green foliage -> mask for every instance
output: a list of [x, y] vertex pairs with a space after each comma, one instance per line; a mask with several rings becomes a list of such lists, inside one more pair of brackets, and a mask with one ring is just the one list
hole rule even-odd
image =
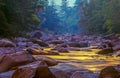
[[0, 0], [0, 36], [6, 36], [4, 37], [8, 36], [6, 37], [11, 36], [18, 36], [22, 34], [24, 34], [35, 29], [38, 29], [40, 22], [40, 20], [37, 16], [35, 10], [36, 12], [36, 7], [34, 6], [38, 5], [35, 3], [38, 1], [34, 0], [20, 0], [22, 1], [18, 0]]
[[[99, 33], [97, 34], [102, 33], [114, 33], [112, 32], [116, 33], [120, 33], [120, 21], [119, 23], [120, 19], [120, 15], [119, 17], [120, 11], [120, 0], [90, 0], [90, 2], [85, 5], [86, 1], [84, 0], [85, 1], [81, 1], [81, 5], [84, 6], [82, 9], [84, 12], [83, 11], [84, 17], [82, 17], [83, 20], [83, 18], [86, 20], [82, 21], [82, 23], [84, 22], [86, 24], [84, 28], [86, 28], [84, 29], [88, 31], [88, 32], [93, 34], [94, 33]], [[93, 30], [93, 31], [90, 30], [94, 29]]]
[[108, 33], [112, 33], [113, 29], [113, 21], [111, 19], [107, 19], [104, 24], [106, 29], [108, 30]]
[[7, 32], [7, 28], [9, 25], [7, 21], [7, 19], [2, 9], [3, 5], [2, 7], [2, 3], [0, 3], [0, 35], [5, 36], [5, 32], [7, 35], [6, 30]]
[[35, 22], [39, 24], [40, 22], [40, 20], [36, 14], [32, 14], [32, 18]]

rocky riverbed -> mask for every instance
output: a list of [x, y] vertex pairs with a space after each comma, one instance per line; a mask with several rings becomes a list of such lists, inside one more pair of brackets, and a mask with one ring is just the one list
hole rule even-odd
[[14, 39], [9, 39], [1, 38], [0, 41], [0, 78], [119, 78], [120, 76], [120, 59], [119, 61], [120, 57], [119, 58], [120, 52], [120, 39], [119, 35], [115, 34], [112, 34], [104, 36], [94, 36], [90, 35], [90, 36], [78, 34], [71, 35], [71, 34], [60, 35], [56, 35], [46, 34], [45, 33], [40, 31], [36, 31], [28, 38], [19, 37]]

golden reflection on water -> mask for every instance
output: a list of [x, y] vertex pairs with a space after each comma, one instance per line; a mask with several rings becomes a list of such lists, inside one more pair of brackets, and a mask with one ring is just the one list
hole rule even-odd
[[[66, 64], [64, 63], [72, 65], [76, 67], [81, 68], [81, 67], [92, 71], [94, 72], [98, 72], [103, 68], [107, 66], [117, 65], [120, 64], [120, 57], [107, 56], [103, 55], [96, 54], [97, 51], [98, 53], [99, 49], [93, 49], [92, 52], [80, 51], [72, 51], [69, 53], [60, 53], [60, 55], [47, 55], [47, 57], [50, 57], [57, 60], [62, 64]], [[47, 48], [43, 50], [48, 51], [52, 49], [50, 48]], [[36, 56], [34, 57], [38, 57], [40, 56]]]

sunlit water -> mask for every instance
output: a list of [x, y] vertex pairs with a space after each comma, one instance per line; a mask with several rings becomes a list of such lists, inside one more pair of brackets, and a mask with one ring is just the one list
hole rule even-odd
[[[91, 51], [93, 52], [81, 51], [72, 51], [69, 53], [60, 53], [60, 55], [47, 55], [47, 56], [57, 60], [59, 63], [60, 64], [56, 66], [59, 67], [63, 65], [68, 65], [73, 66], [78, 68], [82, 68], [90, 70], [94, 72], [98, 72], [102, 69], [107, 66], [111, 66], [120, 64], [120, 57], [107, 56], [98, 54], [96, 52], [100, 51], [98, 49], [94, 49], [94, 50]], [[44, 50], [48, 50], [50, 49], [46, 49]], [[37, 57], [39, 57], [38, 55]]]

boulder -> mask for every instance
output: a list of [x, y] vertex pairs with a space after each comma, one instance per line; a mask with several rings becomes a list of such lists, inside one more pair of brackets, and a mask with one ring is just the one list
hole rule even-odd
[[17, 42], [27, 42], [29, 40], [27, 38], [19, 37], [17, 38], [15, 38], [14, 41]]
[[59, 52], [68, 53], [70, 48], [68, 45], [64, 44], [59, 44], [61, 45], [57, 45], [54, 49], [51, 50], [57, 50]]
[[26, 68], [22, 68], [18, 69], [13, 73], [12, 78], [33, 78], [35, 76], [36, 70], [36, 69], [29, 67], [24, 67]]
[[5, 73], [0, 73], [0, 78], [12, 78], [12, 76], [15, 71], [16, 70], [11, 70], [13, 71], [3, 72]]
[[16, 45], [14, 43], [7, 39], [1, 39], [0, 42], [0, 47], [15, 47]]
[[39, 68], [38, 66], [35, 76], [32, 78], [56, 78], [55, 75], [52, 74], [48, 67], [44, 66], [40, 66]]
[[38, 38], [39, 39], [43, 36], [41, 31], [37, 30], [36, 30], [30, 33], [30, 35], [31, 38]]
[[58, 52], [50, 51], [48, 51], [47, 55], [60, 55]]
[[[91, 78], [95, 78], [95, 76], [93, 77], [94, 73], [86, 69], [78, 69], [78, 68], [75, 68], [73, 69], [71, 68], [71, 69], [68, 69], [64, 71], [68, 78], [76, 78], [78, 74], [78, 78], [80, 77], [80, 78], [90, 78], [88, 76], [91, 75]], [[76, 72], [79, 72], [79, 74], [78, 73], [76, 74]], [[79, 74], [81, 74], [79, 75]], [[80, 76], [81, 75], [81, 77]], [[75, 75], [74, 74], [75, 74]]]
[[1, 56], [0, 65], [1, 66], [0, 69], [0, 73], [3, 72], [5, 72], [12, 69], [17, 67], [18, 66], [22, 65], [33, 62], [34, 61], [36, 60], [32, 57], [33, 56], [27, 53], [19, 52], [18, 53], [10, 54], [5, 55]]
[[51, 72], [46, 64], [47, 63], [45, 63], [41, 61], [38, 61], [24, 66], [19, 67], [14, 73], [12, 76], [12, 78], [56, 78]]
[[18, 41], [17, 46], [22, 47], [29, 47], [35, 44], [32, 43], [34, 42], [19, 42]]
[[113, 39], [115, 40], [111, 40], [111, 43], [112, 47], [117, 46], [115, 45], [120, 45], [120, 39]]
[[61, 48], [57, 49], [59, 51], [57, 52], [65, 53], [69, 53], [69, 52], [68, 48]]
[[43, 49], [38, 45], [34, 45], [32, 46], [27, 48], [26, 51], [28, 51], [30, 54], [35, 55], [59, 55], [59, 53], [58, 52], [50, 51], [43, 51]]
[[25, 42], [19, 42], [18, 41], [17, 46], [22, 47], [26, 47], [27, 45], [27, 43]]
[[38, 44], [43, 47], [49, 47], [49, 45], [41, 40], [39, 39], [33, 39], [33, 38], [29, 40], [35, 44]]
[[59, 63], [55, 60], [51, 58], [47, 57], [40, 57], [36, 60], [44, 61], [48, 66], [54, 66], [58, 64]]
[[107, 66], [109, 67], [104, 68], [100, 73], [98, 78], [119, 78], [120, 76], [119, 72], [112, 66]]
[[61, 70], [56, 68], [50, 68], [50, 71], [58, 78], [68, 78], [65, 73]]
[[58, 44], [60, 45], [56, 45], [56, 47], [52, 50], [57, 50], [61, 48], [71, 48], [66, 44]]
[[50, 71], [48, 67], [45, 63], [41, 61], [36, 61], [38, 62], [34, 62], [30, 64], [23, 66], [20, 67], [13, 73], [12, 78], [56, 78]]
[[93, 51], [89, 48], [81, 48], [80, 51], [92, 52]]
[[106, 54], [113, 53], [113, 49], [111, 48], [106, 48], [101, 50], [97, 53], [100, 54]]
[[[120, 65], [120, 64], [115, 66], [114, 66], [117, 71], [120, 72]], [[119, 72], [119, 77], [120, 75], [120, 74]]]
[[119, 51], [120, 49], [120, 43], [119, 45], [115, 45], [113, 48], [114, 51]]
[[[91, 76], [91, 78], [98, 78], [96, 77], [96, 74], [94, 74], [92, 71], [89, 71], [90, 70], [84, 69], [84, 68], [79, 68], [75, 66], [70, 64], [63, 63], [63, 64], [60, 63], [60, 64], [58, 64], [57, 66], [51, 68], [56, 68], [56, 70], [54, 69], [54, 70], [52, 70], [53, 73], [56, 72], [55, 74], [57, 75], [57, 71], [58, 71], [58, 73], [60, 72], [60, 74], [62, 74], [64, 77], [63, 78], [66, 77], [66, 78], [70, 78], [74, 72], [75, 73], [76, 71], [80, 71], [82, 74], [84, 73], [84, 74], [86, 74], [86, 75], [89, 74], [88, 76]], [[58, 68], [59, 70], [57, 70]], [[62, 76], [60, 76], [62, 78]], [[95, 75], [93, 76], [93, 75]], [[64, 75], [65, 75], [65, 76]], [[57, 76], [56, 77], [57, 77]]]
[[71, 42], [67, 43], [70, 47], [88, 47], [88, 43], [86, 42]]
[[7, 54], [12, 54], [18, 52], [24, 51], [23, 48], [17, 47], [1, 47], [0, 50], [0, 55]]
[[120, 56], [120, 50], [116, 52], [112, 55], [114, 56], [116, 56], [114, 57]]
[[98, 49], [98, 46], [90, 46], [90, 49]]
[[87, 76], [79, 71], [76, 71], [75, 74], [74, 72], [70, 78], [89, 78]]
[[47, 42], [50, 44], [55, 44], [55, 45], [64, 43], [64, 41], [60, 40], [54, 40]]
[[0, 55], [0, 64], [2, 61], [5, 56], [4, 54], [2, 55]]
[[107, 35], [102, 38], [113, 40], [111, 39], [115, 39], [119, 37], [115, 35], [117, 34], [113, 33], [108, 35]]
[[14, 61], [11, 56], [5, 55], [4, 56], [0, 56], [1, 57], [2, 57], [0, 61], [0, 73], [8, 71], [9, 69], [13, 67]]
[[0, 52], [3, 54], [11, 54], [16, 52], [16, 49], [15, 48], [5, 47], [7, 48], [3, 47], [1, 49], [0, 47]]
[[87, 73], [86, 71], [86, 73], [79, 71], [77, 71], [73, 73], [70, 78], [97, 78], [96, 75], [97, 74], [91, 73]]
[[43, 53], [41, 52], [43, 52], [41, 47], [38, 45], [32, 45], [32, 46], [27, 48], [26, 51], [27, 51], [31, 54], [34, 55], [38, 55]]
[[24, 51], [25, 52], [18, 52], [10, 55], [8, 55], [12, 57], [13, 60], [14, 58], [15, 64], [14, 62], [14, 66], [18, 66], [30, 63], [35, 61], [35, 58], [30, 54]]
[[70, 51], [81, 51], [80, 48], [70, 47], [67, 49]]
[[67, 48], [69, 48], [69, 45], [65, 44], [61, 44], [59, 45], [58, 46], [58, 47]]

